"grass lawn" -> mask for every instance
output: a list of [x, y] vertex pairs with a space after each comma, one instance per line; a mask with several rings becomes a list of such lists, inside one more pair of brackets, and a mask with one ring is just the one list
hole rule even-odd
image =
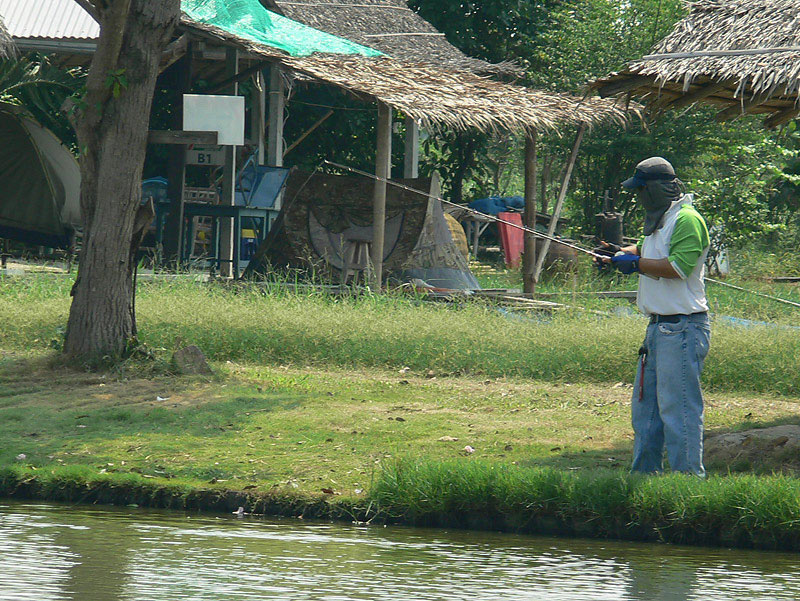
[[[538, 382], [523, 378], [495, 378], [370, 368], [354, 369], [216, 363], [217, 376], [208, 378], [156, 375], [138, 378], [134, 368], [105, 374], [87, 373], [54, 365], [48, 354], [3, 353], [0, 363], [0, 465], [28, 465], [40, 471], [51, 466], [84, 466], [93, 472], [128, 473], [183, 482], [196, 486], [269, 491], [282, 488], [308, 494], [332, 491], [351, 497], [366, 494], [385, 465], [400, 459], [469, 463], [486, 461], [518, 466], [546, 466], [578, 472], [626, 469], [631, 457], [630, 386], [622, 383], [594, 384]], [[707, 423], [710, 432], [796, 421], [799, 398], [721, 393], [709, 394]]]

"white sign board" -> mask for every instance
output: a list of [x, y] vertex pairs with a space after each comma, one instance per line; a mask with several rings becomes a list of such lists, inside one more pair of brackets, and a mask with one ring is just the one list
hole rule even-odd
[[183, 131], [218, 131], [218, 144], [223, 145], [239, 146], [244, 145], [245, 119], [245, 98], [240, 96], [201, 95], [184, 94], [184, 110]]
[[193, 145], [187, 148], [186, 159], [186, 164], [190, 165], [211, 166], [215, 166], [224, 165], [224, 148], [221, 146], [200, 146]]

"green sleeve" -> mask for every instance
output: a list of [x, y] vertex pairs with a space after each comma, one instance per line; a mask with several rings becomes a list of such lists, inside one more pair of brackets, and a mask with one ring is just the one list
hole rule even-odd
[[670, 241], [668, 260], [678, 272], [682, 278], [688, 277], [694, 270], [700, 257], [709, 244], [709, 235], [705, 222], [698, 212], [692, 208], [688, 207], [681, 210], [677, 218]]

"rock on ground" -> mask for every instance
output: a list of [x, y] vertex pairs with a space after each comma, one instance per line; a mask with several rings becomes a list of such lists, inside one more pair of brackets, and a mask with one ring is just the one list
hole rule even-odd
[[189, 345], [174, 352], [171, 362], [171, 366], [174, 371], [180, 374], [189, 375], [208, 375], [212, 374], [212, 370], [200, 348], [195, 345]]
[[727, 467], [733, 471], [759, 466], [780, 469], [800, 470], [800, 425], [782, 425], [771, 427], [709, 436], [704, 442], [704, 463], [710, 467], [723, 468]]

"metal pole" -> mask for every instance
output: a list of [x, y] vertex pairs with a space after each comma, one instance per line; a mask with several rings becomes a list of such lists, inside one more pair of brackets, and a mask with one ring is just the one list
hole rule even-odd
[[380, 291], [382, 282], [386, 205], [387, 182], [389, 178], [391, 169], [391, 145], [392, 109], [387, 105], [379, 101], [378, 109], [376, 168], [376, 176], [373, 197], [373, 238], [371, 250], [372, 272], [372, 286], [375, 291]]
[[[525, 154], [525, 171], [524, 194], [525, 203], [524, 224], [529, 230], [535, 230], [537, 211], [536, 194], [537, 172], [537, 133], [535, 129], [526, 135]], [[536, 261], [536, 236], [527, 230], [524, 234], [524, 246], [522, 272], [523, 278], [523, 292], [532, 294], [535, 290], [535, 284], [538, 278], [535, 271]]]
[[[234, 239], [233, 218], [220, 218], [220, 242], [218, 251], [220, 260], [220, 275], [224, 277], [239, 277], [233, 271], [233, 254], [239, 250], [235, 247], [241, 242]], [[222, 190], [222, 204], [226, 206], [233, 206], [235, 201], [236, 146], [224, 146], [224, 153], [225, 161], [223, 169]], [[238, 51], [233, 48], [226, 48], [226, 75], [232, 77], [238, 74]], [[234, 83], [223, 92], [230, 95], [238, 95], [238, 83]]]

